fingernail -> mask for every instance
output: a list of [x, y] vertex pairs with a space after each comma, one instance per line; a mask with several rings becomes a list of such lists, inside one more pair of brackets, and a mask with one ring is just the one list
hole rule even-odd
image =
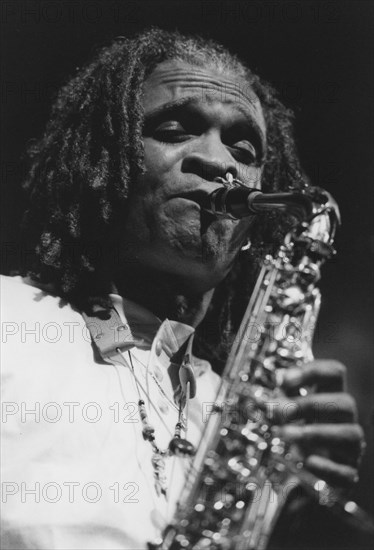
[[284, 369], [279, 369], [275, 371], [275, 375], [276, 381], [277, 386], [279, 387], [283, 386], [284, 376]]
[[302, 381], [302, 373], [301, 373], [299, 368], [289, 368], [289, 369], [285, 371], [283, 379], [283, 385], [289, 386], [293, 386], [294, 387], [300, 385]]
[[271, 426], [271, 432], [273, 437], [279, 437], [279, 436], [281, 433], [280, 427], [278, 426]]

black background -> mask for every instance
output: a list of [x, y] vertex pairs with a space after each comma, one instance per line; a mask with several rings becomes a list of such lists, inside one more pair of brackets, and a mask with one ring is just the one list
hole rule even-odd
[[373, 460], [372, 436], [373, 432], [372, 275], [373, 233], [372, 229], [373, 141], [373, 110], [374, 90], [372, 73], [373, 65], [373, 2], [367, 0], [341, 1], [249, 1], [245, 2], [179, 1], [57, 1], [1, 1], [2, 59], [2, 85], [1, 89], [2, 127], [1, 186], [2, 231], [1, 244], [2, 272], [8, 274], [22, 259], [22, 251], [17, 242], [20, 218], [25, 207], [21, 186], [24, 169], [21, 157], [29, 140], [40, 135], [47, 120], [50, 104], [57, 90], [100, 46], [108, 44], [113, 37], [130, 33], [152, 24], [215, 38], [240, 55], [256, 71], [280, 90], [283, 101], [296, 112], [296, 132], [303, 164], [314, 184], [324, 186], [333, 194], [340, 205], [343, 223], [336, 242], [339, 254], [325, 266], [322, 282], [323, 304], [315, 341], [315, 356], [335, 358], [347, 364], [349, 390], [357, 398], [360, 417], [368, 442], [368, 449], [362, 465], [361, 480], [353, 496], [367, 509], [373, 511], [373, 478], [370, 471]]

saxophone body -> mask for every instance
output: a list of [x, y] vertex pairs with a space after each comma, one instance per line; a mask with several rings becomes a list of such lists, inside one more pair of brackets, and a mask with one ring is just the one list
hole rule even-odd
[[[345, 516], [356, 518], [361, 512], [353, 502], [341, 502], [332, 489], [304, 468], [297, 450], [279, 439], [272, 432], [272, 410], [282, 395], [280, 384], [282, 372], [290, 366], [300, 365], [313, 359], [311, 344], [320, 305], [320, 293], [316, 285], [320, 277], [320, 265], [334, 253], [333, 240], [336, 226], [339, 222], [339, 212], [336, 203], [326, 191], [313, 187], [289, 193], [265, 194], [233, 185], [221, 188], [210, 196], [206, 207], [215, 214], [235, 217], [277, 209], [289, 213], [293, 222], [292, 227], [276, 254], [266, 256], [249, 304], [231, 350], [222, 378], [222, 384], [206, 424], [204, 433], [179, 500], [174, 521], [165, 529], [161, 548], [175, 550], [265, 550], [271, 534], [291, 491], [301, 487], [321, 504]], [[300, 392], [313, 391], [311, 387]]]

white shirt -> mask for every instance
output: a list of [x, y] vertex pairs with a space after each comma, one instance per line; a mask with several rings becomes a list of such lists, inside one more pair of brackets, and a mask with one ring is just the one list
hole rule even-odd
[[[2, 548], [7, 549], [73, 550], [86, 549], [146, 549], [148, 542], [160, 537], [161, 530], [173, 517], [176, 502], [183, 486], [188, 460], [171, 457], [166, 460], [169, 494], [167, 500], [155, 490], [151, 444], [143, 439], [137, 404], [140, 396], [145, 401], [150, 421], [155, 428], [156, 444], [165, 449], [174, 433], [178, 413], [169, 374], [169, 352], [178, 348], [194, 331], [190, 326], [166, 320], [162, 323], [150, 312], [116, 295], [110, 296], [123, 322], [141, 322], [154, 336], [151, 350], [131, 349], [135, 378], [129, 367], [106, 364], [94, 355], [91, 339], [81, 315], [61, 299], [27, 283], [20, 277], [1, 277], [2, 303], [1, 309], [2, 341], [1, 359], [3, 379], [2, 411], [3, 453], [2, 504]], [[206, 361], [195, 359], [194, 366], [197, 388], [196, 397], [189, 402], [188, 439], [197, 447], [209, 411], [217, 393], [220, 380]]]

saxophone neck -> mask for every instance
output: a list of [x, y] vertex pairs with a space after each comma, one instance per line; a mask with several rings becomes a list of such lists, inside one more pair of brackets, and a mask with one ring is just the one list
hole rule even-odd
[[291, 225], [304, 231], [308, 225], [310, 228], [310, 237], [317, 240], [321, 239], [325, 242], [332, 242], [336, 228], [340, 223], [340, 215], [338, 205], [329, 192], [319, 187], [307, 186], [301, 189], [293, 189], [286, 192], [266, 193], [245, 186], [239, 180], [235, 180], [236, 184], [224, 185], [207, 195], [202, 195], [199, 201], [202, 207], [218, 217], [222, 216], [237, 219], [252, 215], [262, 215], [271, 212], [282, 212], [290, 216], [293, 221]]

